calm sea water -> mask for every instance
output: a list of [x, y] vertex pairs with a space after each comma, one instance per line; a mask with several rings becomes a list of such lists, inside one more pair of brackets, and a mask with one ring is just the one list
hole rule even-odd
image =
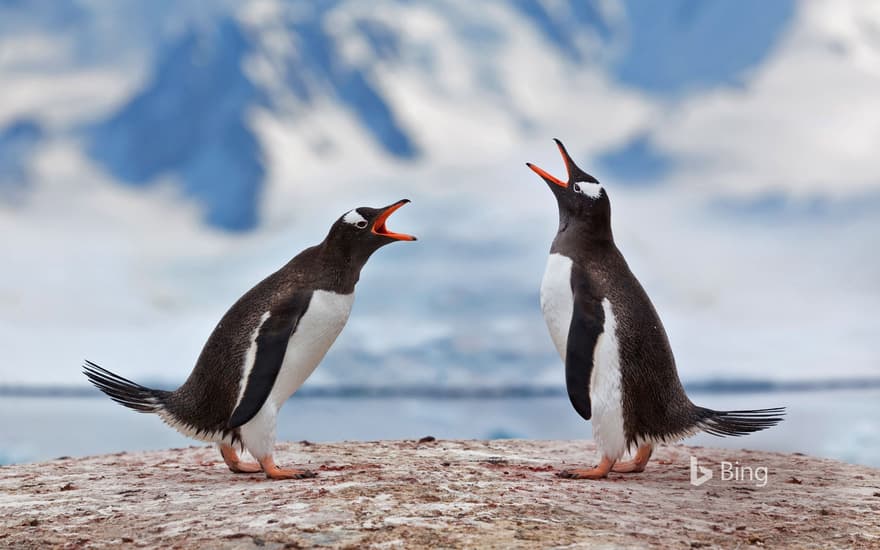
[[[307, 398], [295, 396], [283, 408], [278, 428], [279, 440], [307, 440], [317, 441], [393, 439], [413, 439], [428, 435], [444, 438], [590, 439], [591, 427], [577, 416], [565, 397], [477, 399], [372, 398]], [[159, 449], [196, 444], [164, 425], [156, 416], [135, 413], [103, 398], [34, 398], [0, 397], [0, 464], [46, 460], [60, 456], [82, 456], [121, 451]], [[741, 438], [719, 438], [701, 434], [686, 441], [691, 444], [731, 448], [746, 448], [806, 454], [880, 467], [880, 389], [813, 392], [744, 394], [692, 394], [695, 403], [718, 409], [734, 409], [787, 406], [787, 419], [774, 429]]]

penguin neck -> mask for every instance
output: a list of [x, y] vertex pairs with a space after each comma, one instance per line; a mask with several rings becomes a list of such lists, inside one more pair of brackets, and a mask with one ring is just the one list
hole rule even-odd
[[326, 241], [305, 250], [283, 268], [296, 272], [298, 278], [316, 290], [325, 290], [340, 294], [352, 294], [359, 279], [360, 272], [367, 259], [353, 253], [345, 247], [339, 247], [337, 243]]
[[558, 230], [551, 247], [551, 253], [559, 253], [570, 257], [574, 257], [574, 252], [586, 249], [602, 249], [614, 245], [613, 236], [610, 224], [607, 219], [589, 218], [576, 218], [561, 209]]
[[352, 246], [353, 242], [347, 241], [337, 242], [327, 239], [319, 245], [319, 261], [324, 272], [332, 275], [332, 280], [349, 291], [347, 293], [353, 292], [355, 284], [359, 281], [360, 273], [373, 251], [365, 251], [360, 247]]

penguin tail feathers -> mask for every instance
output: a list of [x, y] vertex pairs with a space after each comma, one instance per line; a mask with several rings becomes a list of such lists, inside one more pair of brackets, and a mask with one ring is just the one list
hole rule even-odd
[[165, 408], [165, 401], [170, 392], [148, 388], [117, 375], [87, 360], [83, 367], [83, 372], [92, 384], [116, 402], [136, 411], [146, 413], [157, 413]]
[[718, 436], [738, 436], [745, 435], [772, 427], [782, 421], [785, 413], [785, 407], [750, 410], [724, 411], [716, 411], [700, 407], [695, 407], [698, 417], [697, 426], [707, 433]]

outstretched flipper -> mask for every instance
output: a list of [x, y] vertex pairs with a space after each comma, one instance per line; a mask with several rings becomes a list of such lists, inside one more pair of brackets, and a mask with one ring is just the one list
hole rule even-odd
[[282, 306], [271, 310], [269, 315], [257, 329], [257, 335], [252, 345], [256, 346], [254, 362], [245, 382], [245, 389], [239, 402], [227, 424], [227, 428], [232, 429], [239, 427], [251, 420], [259, 411], [269, 396], [282, 365], [289, 340], [308, 307], [312, 296], [312, 292], [302, 292], [294, 295], [292, 299]]
[[604, 329], [604, 313], [601, 301], [592, 291], [587, 275], [580, 268], [572, 268], [571, 280], [574, 303], [572, 317], [569, 329], [565, 362], [566, 368], [566, 383], [568, 395], [574, 408], [584, 419], [589, 420], [592, 415], [591, 409], [590, 384], [594, 360], [594, 354], [597, 342]]

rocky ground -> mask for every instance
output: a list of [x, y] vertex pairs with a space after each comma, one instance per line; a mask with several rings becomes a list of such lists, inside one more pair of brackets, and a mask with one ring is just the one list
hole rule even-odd
[[[302, 465], [318, 472], [316, 479], [271, 481], [259, 474], [231, 474], [214, 448], [204, 447], [51, 461], [0, 468], [0, 547], [19, 548], [130, 546], [191, 548], [412, 547], [528, 548], [545, 547], [609, 548], [615, 547], [712, 548], [784, 547], [801, 548], [880, 548], [880, 470], [803, 456], [679, 446], [660, 447], [644, 474], [612, 474], [606, 481], [567, 481], [553, 476], [560, 467], [591, 465], [596, 455], [591, 442], [502, 440], [482, 441], [426, 440], [402, 441], [280, 444], [276, 458], [280, 465]], [[690, 484], [690, 456], [715, 472], [713, 479], [698, 487]], [[758, 472], [752, 479], [721, 479], [722, 461]], [[769, 474], [763, 487], [758, 468], [764, 467]]]

